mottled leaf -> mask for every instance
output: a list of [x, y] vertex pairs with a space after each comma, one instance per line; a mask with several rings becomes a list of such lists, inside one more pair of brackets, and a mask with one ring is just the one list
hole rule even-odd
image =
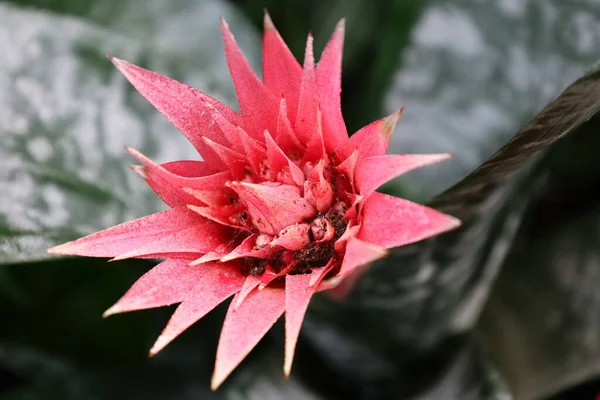
[[[144, 2], [143, 7], [135, 1], [120, 5], [116, 16], [105, 3], [96, 3], [92, 19], [105, 27], [81, 19], [67, 18], [38, 11], [23, 10], [6, 3], [0, 4], [0, 37], [2, 41], [2, 61], [0, 67], [0, 158], [3, 162], [0, 183], [0, 264], [46, 259], [45, 249], [52, 245], [156, 211], [165, 207], [144, 181], [126, 168], [133, 160], [124, 149], [125, 145], [135, 147], [160, 162], [182, 159], [200, 159], [192, 146], [126, 82], [104, 55], [112, 54], [177, 78], [231, 104], [235, 104], [229, 78], [223, 71], [224, 61], [218, 30], [218, 15], [230, 12], [216, 0], [197, 3], [181, 0], [168, 3], [172, 17], [161, 19], [156, 10], [165, 3], [158, 1]], [[201, 15], [203, 23], [190, 19], [192, 15]], [[184, 34], [189, 41], [173, 39]], [[244, 35], [246, 44], [252, 39], [250, 35]], [[151, 29], [153, 35], [143, 35]]]
[[[555, 395], [557, 400], [565, 398], [567, 390], [581, 385], [580, 393], [585, 393], [584, 383], [600, 379], [600, 250], [600, 214], [599, 203], [600, 163], [597, 156], [600, 140], [597, 133], [600, 128], [600, 119], [596, 118], [580, 128], [573, 136], [558, 144], [541, 161], [534, 174], [545, 178], [524, 216], [524, 223], [517, 236], [482, 317], [480, 327], [487, 346], [518, 398], [545, 398]], [[586, 392], [593, 392], [593, 384]], [[589, 398], [582, 395], [574, 398]]]

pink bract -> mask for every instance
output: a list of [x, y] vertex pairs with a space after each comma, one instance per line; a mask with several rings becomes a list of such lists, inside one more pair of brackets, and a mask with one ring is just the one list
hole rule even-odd
[[225, 21], [221, 23], [226, 55], [239, 103], [240, 113], [185, 84], [112, 57], [112, 61], [134, 87], [191, 141], [204, 161], [188, 160], [157, 164], [135, 150], [127, 149], [142, 165], [131, 168], [143, 177], [170, 209], [122, 224], [48, 250], [53, 253], [115, 258], [161, 258], [166, 259], [140, 278], [105, 315], [181, 303], [151, 350], [153, 355], [223, 301], [233, 296], [221, 333], [212, 383], [213, 390], [234, 370], [285, 311], [286, 338], [284, 372], [289, 375], [301, 324], [311, 297], [320, 290], [347, 287], [368, 264], [384, 256], [388, 248], [409, 244], [457, 227], [459, 220], [421, 205], [374, 191], [382, 184], [413, 169], [448, 159], [448, 154], [418, 155], [385, 155], [393, 129], [402, 111], [369, 124], [349, 138], [340, 108], [342, 50], [345, 22], [339, 22], [317, 65], [313, 59], [312, 36], [308, 37], [303, 68], [295, 59], [266, 14], [263, 44], [263, 82], [256, 76], [239, 49]]

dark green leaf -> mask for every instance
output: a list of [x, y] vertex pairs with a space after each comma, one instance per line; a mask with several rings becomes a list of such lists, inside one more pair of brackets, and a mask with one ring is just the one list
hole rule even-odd
[[[148, 350], [160, 329], [160, 325], [152, 324], [151, 313], [137, 313], [122, 317], [103, 319], [101, 314], [120, 297], [135, 278], [148, 268], [149, 263], [128, 261], [107, 264], [105, 260], [85, 259], [71, 259], [30, 264], [24, 269], [20, 265], [4, 266], [2, 279], [8, 279], [12, 291], [8, 293], [11, 297], [7, 298], [4, 292], [0, 292], [0, 314], [6, 323], [0, 332], [0, 342], [12, 343], [69, 357], [88, 363], [106, 363], [140, 361], [146, 360]], [[162, 317], [159, 321], [165, 319], [162, 311]]]
[[45, 353], [39, 352], [16, 346], [6, 347], [0, 346], [0, 368], [10, 369], [18, 379], [11, 387], [0, 385], [0, 397], [7, 400], [102, 400], [106, 399], [121, 400], [141, 399], [148, 400], [162, 400], [223, 399], [224, 393], [211, 393], [206, 382], [199, 381], [198, 376], [205, 375], [205, 371], [186, 365], [173, 365], [157, 362], [152, 362], [145, 365], [137, 365], [133, 368], [115, 364], [111, 367], [97, 368], [88, 368]]
[[[448, 363], [424, 391], [410, 396], [398, 394], [397, 387], [390, 387], [387, 382], [377, 381], [352, 389], [352, 385], [331, 384], [330, 377], [315, 359], [310, 373], [293, 373], [289, 381], [282, 381], [281, 376], [281, 354], [275, 351], [266, 352], [245, 365], [244, 369], [233, 377], [226, 388], [231, 399], [240, 400], [285, 399], [353, 399], [357, 398], [372, 399], [439, 400], [511, 400], [512, 396], [508, 392], [502, 379], [493, 365], [483, 359], [482, 354], [476, 349], [472, 340], [468, 340], [463, 348], [453, 354]], [[337, 356], [349, 363], [348, 368], [359, 367], [375, 372], [378, 368], [367, 358], [353, 359], [340, 352]], [[319, 394], [313, 392], [308, 388], [316, 386], [320, 388]]]
[[600, 164], [598, 158], [600, 119], [596, 116], [592, 121], [580, 128], [573, 136], [558, 144], [544, 157], [534, 174], [545, 177], [544, 184], [537, 193], [524, 218], [524, 222], [503, 268], [480, 323], [488, 347], [519, 398], [545, 398], [600, 377], [600, 255], [598, 251], [600, 247], [600, 210], [598, 206], [600, 199]]
[[[452, 337], [471, 328], [477, 318], [521, 221], [522, 212], [543, 182], [542, 177], [531, 173], [532, 161], [558, 139], [573, 132], [600, 109], [600, 74], [592, 73], [576, 82], [540, 113], [511, 141], [475, 172], [433, 201], [432, 205], [461, 218], [465, 224], [462, 228], [439, 238], [395, 251], [387, 261], [379, 263], [359, 281], [356, 289], [345, 304], [332, 306], [324, 302], [313, 308], [312, 318], [322, 325], [333, 323], [330, 346], [319, 346], [311, 332], [306, 332], [331, 368], [352, 385], [365, 385], [373, 380], [367, 369], [351, 368], [336, 356], [343, 349], [348, 358], [353, 351], [363, 360], [365, 351], [382, 366], [381, 378], [397, 383], [403, 378], [407, 379], [404, 390], [425, 385], [419, 378], [435, 376], [447, 360], [443, 356], [454, 346]], [[469, 64], [464, 57], [451, 57], [440, 43], [421, 43], [424, 49], [439, 49], [439, 61], [419, 71], [431, 90], [423, 92], [431, 96], [431, 110], [423, 111], [421, 118], [444, 120], [457, 128], [452, 132], [443, 131], [439, 125], [435, 130], [450, 137], [445, 142], [437, 141], [414, 126], [413, 132], [436, 147], [418, 151], [448, 151], [440, 145], [454, 141], [463, 154], [479, 159], [487, 150], [475, 156], [476, 136], [458, 136], [458, 129], [465, 128], [471, 132], [488, 134], [494, 130], [477, 125], [477, 118], [467, 119], [468, 112], [485, 104], [505, 118], [495, 137], [499, 140], [510, 127], [520, 123], [542, 100], [557, 94], [562, 84], [551, 78], [561, 71], [561, 79], [582, 70], [593, 54], [589, 50], [586, 57], [572, 59], [572, 51], [580, 36], [569, 37], [573, 46], [546, 47], [539, 58], [557, 63], [526, 65], [538, 74], [549, 69], [543, 79], [532, 80], [526, 90], [521, 87], [522, 82], [512, 82], [510, 73], [497, 75], [481, 69], [486, 55], [496, 50], [499, 38], [506, 49], [528, 45], [510, 34], [518, 31], [508, 22], [500, 34], [498, 24], [483, 21], [483, 7], [444, 3], [425, 13], [425, 18], [444, 18], [464, 20], [477, 26], [482, 36], [477, 38], [484, 50]], [[556, 35], [567, 20], [556, 20], [541, 10], [563, 10], [562, 2], [538, 2], [519, 11], [520, 18], [549, 18], [543, 28], [520, 24], [520, 30], [535, 35]], [[457, 97], [460, 92], [451, 78], [447, 86], [439, 83], [447, 76], [442, 68], [447, 61], [459, 75], [461, 84], [471, 80], [464, 95]], [[495, 71], [508, 69], [520, 59], [515, 55], [508, 64], [494, 62]], [[570, 18], [579, 18], [586, 9], [582, 6], [564, 14]], [[458, 104], [463, 113], [437, 113], [442, 105], [452, 112]], [[459, 176], [456, 169], [449, 167], [440, 176]], [[503, 14], [487, 10], [487, 18]], [[426, 357], [436, 357], [437, 363], [426, 362]], [[467, 138], [475, 144], [460, 146]], [[437, 87], [444, 89], [435, 99]], [[519, 104], [528, 104], [523, 110], [518, 111]], [[479, 118], [490, 121], [484, 112]], [[483, 76], [491, 81], [486, 86]], [[486, 146], [493, 142], [487, 137]], [[498, 83], [491, 78], [501, 78]]]

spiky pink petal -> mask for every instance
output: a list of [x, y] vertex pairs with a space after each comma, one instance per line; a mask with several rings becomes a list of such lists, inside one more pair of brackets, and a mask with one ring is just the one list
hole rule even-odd
[[323, 134], [321, 113], [319, 109], [317, 109], [317, 113], [316, 122], [312, 136], [306, 146], [306, 149], [302, 160], [304, 163], [309, 162], [315, 162], [319, 160], [328, 160], [327, 154], [327, 150], [325, 146], [324, 138]]
[[345, 25], [345, 21], [343, 18], [338, 24], [322, 55], [316, 68], [316, 80], [318, 89], [319, 99], [325, 121], [326, 143], [328, 149], [333, 149], [342, 141], [347, 140], [347, 132], [341, 109], [341, 81], [342, 57]]
[[320, 212], [329, 208], [333, 199], [333, 189], [328, 179], [324, 178], [324, 160], [321, 160], [313, 169], [308, 178], [304, 183], [304, 198]]
[[[232, 122], [223, 116], [215, 110], [212, 106], [208, 105], [208, 107], [213, 116], [213, 123], [218, 126], [223, 135], [226, 139], [227, 145], [234, 151], [241, 154], [245, 151], [244, 150], [239, 138], [239, 129], [241, 129], [240, 125]], [[220, 144], [225, 145], [225, 143], [219, 142]]]
[[104, 313], [104, 317], [114, 314], [119, 313], [171, 305], [180, 302], [199, 280], [202, 273], [201, 269], [187, 267], [188, 260], [168, 259], [157, 265], [140, 277], [120, 299]]
[[[190, 194], [184, 189], [173, 185], [155, 174], [148, 173], [144, 166], [133, 165], [129, 167], [132, 170], [143, 178], [160, 198], [168, 205], [173, 208], [187, 205], [185, 204], [202, 205], [201, 201]], [[161, 164], [162, 168], [174, 173], [169, 165], [170, 163]], [[205, 163], [197, 161], [198, 163], [203, 164]], [[214, 171], [212, 168], [210, 171]]]
[[367, 196], [373, 192], [379, 187], [385, 183], [412, 170], [449, 159], [452, 155], [447, 154], [422, 154], [396, 155], [376, 156], [368, 158], [361, 158], [357, 163], [356, 168], [355, 183], [359, 193], [363, 196]]
[[124, 252], [115, 256], [113, 260], [120, 260], [130, 258], [141, 258], [172, 257], [175, 255], [190, 254], [190, 256], [208, 252], [220, 245], [227, 242], [232, 233], [232, 229], [205, 218], [199, 217], [193, 225], [166, 234], [156, 240], [137, 246], [128, 252]]
[[276, 29], [267, 12], [264, 16], [263, 59], [262, 69], [264, 85], [274, 94], [279, 97], [283, 97], [287, 100], [289, 107], [288, 117], [293, 124], [295, 121], [301, 82], [303, 73], [302, 68], [285, 43]]
[[[239, 132], [239, 137], [242, 144], [248, 161], [250, 165], [256, 176], [267, 180], [267, 175], [263, 170], [266, 163], [266, 152], [265, 148], [258, 143], [252, 138], [243, 130], [240, 128], [238, 128]], [[272, 180], [272, 176], [268, 180]]]
[[291, 369], [297, 341], [302, 323], [311, 298], [316, 291], [320, 282], [329, 271], [327, 267], [316, 269], [310, 274], [292, 275], [286, 275], [285, 288], [285, 348], [284, 371], [285, 376], [289, 376]]
[[285, 308], [285, 291], [280, 288], [267, 286], [262, 290], [256, 290], [250, 293], [242, 303], [236, 308], [232, 305], [236, 302], [235, 296], [230, 306], [225, 319], [221, 333], [218, 346], [215, 367], [210, 387], [215, 390], [239, 364], [256, 345], [283, 313]]
[[149, 175], [154, 175], [167, 182], [172, 186], [179, 187], [187, 187], [192, 189], [215, 190], [220, 189], [224, 186], [225, 182], [231, 178], [231, 175], [229, 171], [225, 171], [197, 177], [192, 177], [180, 176], [157, 164], [135, 149], [127, 147], [127, 151], [143, 164], [146, 172]]
[[283, 169], [287, 167], [289, 169], [290, 175], [294, 183], [299, 186], [303, 184], [304, 179], [304, 175], [301, 169], [294, 163], [287, 156], [271, 136], [268, 131], [265, 131], [265, 140], [268, 160], [270, 169], [275, 173], [279, 173]]
[[379, 247], [388, 248], [409, 244], [454, 229], [460, 225], [460, 220], [432, 209], [403, 199], [375, 192], [367, 198], [364, 204], [361, 229], [358, 234], [358, 238]]
[[78, 255], [96, 257], [115, 257], [121, 254], [128, 253], [171, 234], [193, 227], [202, 222], [203, 218], [195, 214], [184, 207], [178, 207], [117, 225], [113, 227], [49, 249], [48, 252], [58, 254]]
[[211, 123], [213, 118], [213, 112], [206, 107], [208, 103], [227, 119], [234, 123], [241, 123], [241, 116], [230, 108], [205, 94], [175, 80], [131, 64], [123, 60], [112, 57], [111, 59], [114, 64], [137, 90], [158, 110], [179, 130], [183, 133], [202, 155], [205, 161], [215, 162], [214, 157], [202, 141], [201, 137], [207, 137], [214, 141], [223, 142], [221, 133], [215, 125]]
[[359, 149], [359, 157], [364, 158], [385, 155], [388, 149], [389, 143], [397, 122], [403, 112], [403, 108], [401, 108], [389, 116], [374, 122], [362, 128], [350, 137], [349, 142], [346, 143], [348, 153], [355, 149]]
[[277, 272], [272, 268], [269, 266], [267, 266], [266, 270], [260, 278], [259, 290], [261, 290], [274, 280], [285, 275], [289, 269], [289, 266], [284, 268], [278, 272]]
[[350, 221], [344, 232], [340, 238], [336, 241], [335, 246], [335, 251], [345, 251], [345, 246], [348, 241], [354, 237], [356, 237], [360, 229], [361, 225], [354, 222]]
[[295, 186], [287, 185], [270, 186], [237, 181], [229, 182], [229, 187], [236, 191], [247, 206], [251, 218], [260, 231], [275, 235], [285, 227], [309, 217], [314, 214], [315, 210], [308, 202], [301, 197], [299, 189]]
[[225, 262], [236, 259], [245, 257], [262, 258], [268, 258], [272, 256], [275, 250], [269, 246], [265, 245], [261, 246], [257, 244], [258, 238], [261, 236], [258, 234], [253, 234], [248, 237], [241, 242], [238, 246], [229, 253], [224, 256], [220, 259], [221, 262]]
[[210, 175], [214, 173], [214, 169], [210, 167], [207, 163], [203, 161], [189, 160], [179, 160], [160, 164], [161, 167], [168, 170], [170, 173], [184, 177], [192, 178], [197, 177], [202, 177]]
[[300, 159], [300, 149], [305, 148], [296, 135], [288, 118], [287, 106], [285, 98], [280, 99], [280, 105], [277, 123], [277, 134], [275, 138], [277, 144], [290, 156], [295, 155], [294, 159]]
[[172, 316], [167, 325], [150, 350], [150, 355], [154, 355], [161, 350], [175, 338], [217, 306], [235, 293], [239, 291], [242, 286], [245, 277], [239, 272], [239, 265], [225, 264], [216, 269], [214, 266], [188, 267], [190, 269], [195, 269], [199, 271], [198, 278], [196, 283], [187, 294]]
[[349, 239], [347, 243], [343, 261], [339, 273], [342, 278], [354, 271], [359, 266], [368, 264], [387, 255], [387, 251], [383, 248], [377, 246], [363, 241], [355, 237]]
[[194, 260], [187, 265], [191, 266], [195, 266], [219, 260], [227, 254], [231, 252], [237, 246], [238, 242], [233, 240], [227, 243], [223, 243], [213, 250]]
[[[200, 190], [188, 188], [183, 188], [183, 191], [194, 197], [194, 198], [198, 200], [204, 205], [212, 207], [218, 207], [230, 204], [231, 202], [231, 194], [228, 188], [224, 187], [219, 190]], [[196, 203], [190, 202], [188, 204], [194, 204]]]
[[229, 169], [233, 171], [236, 165], [246, 164], [246, 157], [242, 154], [238, 153], [234, 151], [230, 148], [226, 146], [220, 144], [208, 138], [203, 138], [203, 142], [217, 155], [221, 162], [225, 164]]
[[[336, 166], [336, 170], [342, 174], [338, 178], [338, 182], [333, 182], [339, 187], [343, 186], [344, 184], [349, 185], [351, 190], [355, 190], [355, 170], [359, 152], [355, 150], [342, 162]], [[342, 180], [347, 181], [342, 183]]]
[[226, 22], [222, 18], [221, 26], [227, 62], [234, 84], [242, 115], [244, 128], [250, 136], [259, 141], [263, 141], [263, 130], [267, 129], [274, 132], [276, 128], [276, 123], [279, 105], [278, 101], [265, 85], [261, 82], [251, 68], [238, 46]]
[[208, 207], [189, 205], [187, 206], [188, 208], [201, 216], [225, 226], [227, 226], [243, 230], [249, 230], [249, 227], [243, 224], [243, 220], [238, 215], [243, 212], [237, 204], [232, 205], [228, 205], [216, 207]]
[[360, 265], [348, 274], [343, 277], [336, 277], [327, 283], [326, 285], [322, 284], [318, 291], [327, 290], [327, 296], [335, 301], [340, 302], [344, 301], [352, 291], [360, 278], [370, 265]]
[[250, 293], [259, 286], [262, 277], [251, 274], [247, 275], [241, 288], [239, 292], [235, 298], [233, 306], [234, 308], [238, 308]]
[[318, 104], [319, 104], [316, 83], [316, 79], [314, 66], [313, 43], [313, 38], [310, 34], [307, 39], [305, 54], [304, 67], [299, 99], [297, 116], [294, 127], [294, 131], [301, 142], [307, 142], [312, 137], [316, 123]]

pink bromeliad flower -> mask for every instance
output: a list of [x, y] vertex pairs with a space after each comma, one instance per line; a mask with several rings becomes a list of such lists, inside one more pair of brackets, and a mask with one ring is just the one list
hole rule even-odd
[[170, 208], [165, 211], [134, 220], [50, 249], [52, 253], [121, 259], [134, 258], [161, 258], [166, 259], [140, 278], [105, 315], [181, 303], [151, 350], [153, 355], [223, 301], [233, 295], [221, 333], [212, 382], [214, 390], [246, 356], [285, 311], [286, 337], [284, 371], [288, 376], [302, 320], [312, 295], [321, 290], [346, 288], [369, 263], [384, 256], [388, 248], [409, 244], [459, 226], [457, 219], [410, 201], [375, 192], [380, 185], [410, 170], [447, 159], [450, 155], [385, 155], [399, 112], [370, 124], [348, 137], [340, 106], [343, 20], [337, 27], [316, 66], [313, 58], [312, 37], [308, 37], [303, 67], [297, 62], [266, 14], [263, 44], [263, 82], [256, 76], [239, 49], [225, 21], [221, 22], [225, 51], [240, 107], [240, 113], [187, 85], [112, 57], [112, 61], [134, 87], [189, 139], [204, 161], [188, 160], [157, 164], [135, 150], [127, 149], [143, 165], [133, 167]]

